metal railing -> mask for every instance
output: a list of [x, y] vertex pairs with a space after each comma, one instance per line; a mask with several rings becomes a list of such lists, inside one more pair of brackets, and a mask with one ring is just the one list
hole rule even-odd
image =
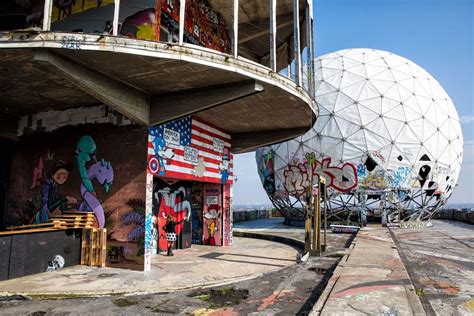
[[[42, 31], [93, 33], [172, 43], [179, 45], [194, 45], [207, 48], [237, 59], [250, 60], [266, 67], [275, 74], [285, 75], [314, 97], [314, 67], [313, 14], [312, 0], [268, 0], [263, 1], [237, 0], [218, 1], [214, 0], [93, 0], [61, 1], [45, 0], [42, 15]], [[269, 12], [252, 12], [253, 7], [263, 8]], [[249, 17], [259, 16], [263, 17], [255, 21]], [[25, 24], [25, 28], [31, 27]]]

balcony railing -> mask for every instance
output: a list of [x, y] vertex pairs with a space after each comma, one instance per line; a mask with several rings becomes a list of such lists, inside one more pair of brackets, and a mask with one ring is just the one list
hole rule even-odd
[[0, 5], [0, 32], [30, 29], [42, 31], [95, 34], [133, 38], [139, 40], [164, 42], [194, 48], [198, 47], [235, 58], [255, 62], [268, 68], [271, 72], [286, 76], [313, 96], [314, 51], [313, 33], [312, 0], [267, 0], [263, 1], [247, 0], [59, 0], [29, 1], [7, 0]]

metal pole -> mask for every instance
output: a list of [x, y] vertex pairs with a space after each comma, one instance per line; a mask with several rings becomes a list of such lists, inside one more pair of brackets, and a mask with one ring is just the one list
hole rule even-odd
[[312, 10], [313, 10], [312, 0], [307, 0], [306, 7], [306, 12], [307, 46], [307, 75], [308, 91], [312, 97], [314, 95], [314, 50], [313, 27], [313, 14]]
[[117, 36], [118, 34], [119, 13], [120, 5], [120, 0], [115, 0], [114, 3], [114, 9], [113, 26], [113, 36]]
[[51, 20], [52, 10], [53, 0], [45, 0], [44, 5], [43, 24], [42, 30], [45, 31], [50, 31], [51, 25]]
[[324, 251], [326, 251], [327, 247], [327, 209], [328, 197], [328, 193], [326, 183], [324, 186]]
[[301, 87], [301, 59], [300, 36], [300, 27], [299, 4], [299, 0], [293, 0], [293, 14], [294, 22], [293, 20], [294, 28], [294, 46], [295, 68], [295, 81], [299, 87], [300, 85]]
[[[319, 191], [319, 185], [318, 187], [318, 191], [316, 195], [314, 196], [314, 200], [313, 219], [313, 232], [312, 236], [313, 242], [313, 254], [315, 254], [318, 248], [317, 249], [318, 238], [317, 234], [318, 220], [318, 215], [317, 217], [318, 211]], [[315, 175], [317, 176], [317, 183], [319, 183], [319, 175]], [[313, 188], [313, 182], [312, 184], [312, 190]]]
[[321, 215], [320, 206], [321, 186], [321, 181], [319, 176], [318, 179], [318, 187], [317, 206], [317, 224], [315, 228], [317, 233], [317, 250], [320, 257], [322, 252], [321, 249], [321, 233], [320, 235], [321, 227]]
[[[311, 237], [311, 223], [310, 219], [311, 203], [311, 199], [310, 197], [307, 201], [305, 219], [305, 242], [304, 253], [311, 252], [312, 248]], [[307, 194], [307, 198], [309, 194]]]
[[183, 45], [184, 41], [184, 32], [185, 16], [186, 0], [180, 0], [180, 6], [179, 25], [179, 39], [178, 41], [179, 45]]
[[270, 67], [275, 73], [277, 70], [276, 47], [276, 36], [277, 32], [276, 19], [276, 0], [270, 0]]
[[232, 54], [234, 58], [238, 58], [238, 20], [239, 4], [239, 0], [233, 0], [233, 37]]

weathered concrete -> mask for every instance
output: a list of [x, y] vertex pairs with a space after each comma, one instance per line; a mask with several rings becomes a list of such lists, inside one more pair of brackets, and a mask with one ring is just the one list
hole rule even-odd
[[424, 311], [391, 237], [389, 231], [385, 228], [372, 226], [361, 229], [353, 243], [353, 247], [348, 255], [342, 259], [329, 282], [328, 294], [326, 298], [321, 297], [311, 314], [316, 315], [423, 315]]
[[276, 271], [296, 263], [296, 250], [289, 246], [269, 241], [238, 238], [234, 238], [234, 245], [230, 247], [214, 247], [193, 245], [190, 249], [175, 251], [175, 256], [167, 257], [162, 254], [153, 258], [151, 272], [143, 272], [119, 269], [78, 266], [50, 272], [0, 282], [0, 295], [23, 294], [50, 295], [58, 293], [100, 295], [119, 293], [157, 293], [234, 282], [244, 279], [257, 277], [263, 273]]
[[[183, 95], [193, 89], [223, 85], [233, 85], [248, 81], [258, 82], [263, 91], [222, 103], [218, 99], [209, 102], [218, 106], [207, 107], [196, 114], [202, 119], [229, 132], [236, 141], [232, 143], [233, 154], [250, 151], [259, 146], [284, 140], [303, 133], [313, 125], [317, 115], [317, 106], [309, 94], [290, 79], [273, 72], [267, 67], [243, 58], [235, 59], [226, 54], [194, 46], [180, 46], [175, 44], [140, 40], [102, 35], [27, 31], [0, 33], [0, 61], [3, 65], [5, 75], [0, 78], [0, 86], [4, 86], [0, 108], [0, 118], [5, 114], [20, 116], [51, 110], [60, 110], [85, 106], [94, 106], [102, 102], [137, 122], [144, 124], [150, 119], [146, 114], [150, 98], [171, 95]], [[39, 63], [40, 56], [34, 53], [39, 49], [53, 52], [55, 57], [50, 53]], [[105, 91], [115, 91], [110, 96]], [[65, 49], [71, 45], [75, 49]]]
[[254, 80], [227, 84], [201, 87], [152, 97], [150, 106], [151, 108], [150, 125], [154, 125], [161, 124], [187, 115], [194, 114], [207, 109], [237, 100], [264, 91], [263, 86]]
[[454, 220], [467, 223], [474, 224], [474, 209], [466, 208], [458, 209], [443, 209], [438, 212], [434, 215], [434, 219]]
[[76, 61], [45, 49], [35, 50], [34, 59], [36, 61], [46, 63], [52, 71], [56, 72], [60, 76], [69, 81], [84, 92], [100, 101], [139, 124], [146, 126], [150, 125], [150, 109], [149, 98], [147, 94], [103, 73], [99, 73]]
[[264, 219], [271, 218], [272, 216], [272, 211], [270, 210], [255, 210], [235, 211], [234, 209], [233, 215], [233, 219], [234, 223], [245, 221], [251, 221], [257, 219]]
[[474, 226], [454, 221], [447, 221], [433, 220], [433, 227], [422, 229], [393, 229], [392, 232], [401, 256], [416, 288], [425, 309], [431, 315], [474, 315]]
[[[35, 312], [48, 315], [73, 314], [97, 314], [100, 310], [100, 315], [156, 315], [156, 313], [169, 314], [220, 315], [304, 315], [308, 314], [324, 287], [340, 257], [328, 253], [321, 257], [312, 257], [305, 263], [297, 265], [293, 264], [256, 277], [217, 287], [215, 286], [198, 290], [186, 290], [168, 293], [155, 294], [83, 298], [72, 295], [56, 296], [47, 296], [25, 301], [20, 298], [15, 301], [7, 301], [0, 296], [0, 314], [5, 315], [15, 315]], [[258, 230], [260, 235], [273, 233], [272, 227], [279, 230], [282, 219], [258, 220], [254, 225], [246, 225]], [[328, 234], [328, 240], [334, 249], [343, 252], [352, 235]], [[188, 269], [192, 269], [190, 264], [180, 267], [183, 271], [174, 275], [175, 280], [189, 277]], [[279, 233], [283, 237], [297, 236], [298, 232], [293, 232], [291, 227], [287, 232], [283, 227]], [[233, 268], [228, 261], [222, 260], [219, 264], [231, 274]], [[254, 244], [258, 245], [262, 242], [254, 239], [245, 239], [246, 243], [250, 249]], [[269, 260], [280, 255], [277, 248], [264, 250], [272, 253]], [[218, 295], [218, 303], [211, 299], [207, 291], [212, 291]], [[261, 247], [256, 247], [253, 255], [263, 257]], [[237, 290], [246, 293], [244, 297], [234, 300]], [[212, 270], [216, 266], [209, 266], [199, 272], [206, 274], [208, 270]], [[106, 282], [108, 278], [104, 275], [102, 280]]]

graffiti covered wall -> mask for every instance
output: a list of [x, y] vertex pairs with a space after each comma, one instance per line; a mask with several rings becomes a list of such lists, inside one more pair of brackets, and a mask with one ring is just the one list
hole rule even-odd
[[38, 133], [22, 136], [13, 151], [11, 171], [10, 189], [8, 197], [7, 226], [47, 222], [52, 215], [58, 215], [65, 210], [94, 212], [97, 227], [107, 227], [108, 241], [108, 266], [143, 270], [145, 208], [146, 146], [147, 129], [134, 126], [118, 126], [110, 124], [89, 124], [85, 125], [62, 127], [51, 133]]
[[181, 181], [170, 184], [161, 179], [155, 179], [154, 192], [154, 198], [153, 215], [158, 227], [158, 246], [160, 251], [165, 251], [167, 248], [166, 234], [163, 228], [166, 224], [168, 216], [172, 215], [179, 224], [176, 227], [177, 240], [174, 247], [182, 249], [191, 247], [191, 228], [192, 222], [191, 199], [191, 195], [192, 189], [191, 182]]
[[233, 157], [231, 153], [230, 135], [226, 132], [210, 125], [195, 116], [189, 116], [169, 123], [149, 128], [148, 147], [148, 168], [149, 172], [156, 176], [179, 179], [225, 184], [232, 184], [233, 180]]

